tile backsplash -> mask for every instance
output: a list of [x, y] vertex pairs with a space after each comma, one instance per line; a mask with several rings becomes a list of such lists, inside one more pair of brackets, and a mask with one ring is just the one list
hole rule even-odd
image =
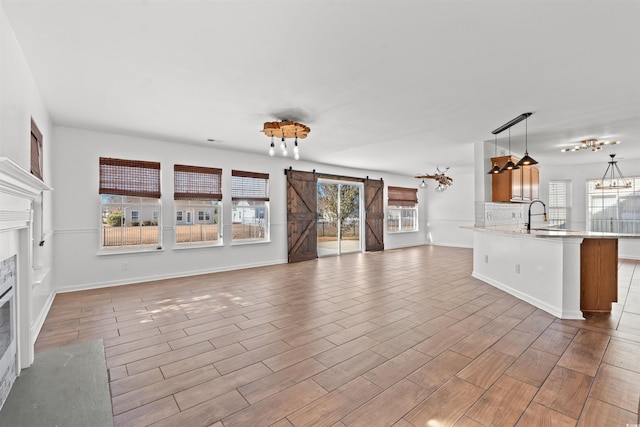
[[526, 221], [526, 210], [529, 204], [510, 203], [476, 202], [475, 211], [475, 227], [505, 226], [512, 226], [515, 228], [523, 227]]

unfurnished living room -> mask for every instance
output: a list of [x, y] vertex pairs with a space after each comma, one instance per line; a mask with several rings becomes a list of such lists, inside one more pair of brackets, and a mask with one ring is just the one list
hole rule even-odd
[[635, 0], [477, 1], [193, 0], [0, 0], [0, 426], [252, 426], [640, 426], [640, 2]]

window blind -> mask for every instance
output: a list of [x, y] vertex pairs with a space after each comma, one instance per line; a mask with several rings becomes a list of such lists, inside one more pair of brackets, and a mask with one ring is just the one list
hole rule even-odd
[[221, 178], [222, 170], [217, 168], [204, 167], [174, 164], [174, 200], [222, 200]]
[[390, 186], [388, 188], [388, 206], [401, 206], [414, 207], [418, 203], [417, 194], [417, 188], [396, 187]]
[[160, 198], [160, 162], [153, 162], [107, 158], [100, 157], [99, 161], [100, 165], [100, 179], [99, 194], [106, 194], [144, 197], [153, 198]]
[[567, 181], [549, 181], [549, 207], [567, 207]]
[[242, 171], [232, 170], [232, 200], [266, 201], [269, 201], [269, 174]]

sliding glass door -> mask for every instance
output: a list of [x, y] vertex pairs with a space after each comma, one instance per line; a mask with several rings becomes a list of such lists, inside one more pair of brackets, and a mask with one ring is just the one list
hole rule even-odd
[[317, 226], [317, 242], [318, 256], [338, 255], [343, 253], [358, 252], [362, 250], [361, 228], [362, 196], [362, 184], [318, 179], [317, 196], [318, 217]]

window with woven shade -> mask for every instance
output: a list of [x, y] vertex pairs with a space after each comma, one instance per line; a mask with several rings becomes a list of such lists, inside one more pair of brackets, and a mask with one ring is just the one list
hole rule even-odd
[[269, 242], [269, 174], [262, 173], [232, 170], [232, 243], [246, 243]]
[[36, 124], [32, 118], [31, 120], [31, 134], [30, 157], [30, 170], [32, 174], [41, 180], [43, 180], [43, 137]]
[[208, 167], [174, 164], [175, 242], [179, 247], [206, 246], [222, 245], [222, 169]]
[[418, 231], [418, 209], [417, 188], [412, 188], [388, 186], [387, 231], [389, 233]]
[[145, 251], [162, 249], [161, 237], [162, 233], [160, 195], [160, 163], [154, 162], [100, 157], [99, 162], [99, 191], [101, 203], [101, 253], [108, 253], [116, 251]]

